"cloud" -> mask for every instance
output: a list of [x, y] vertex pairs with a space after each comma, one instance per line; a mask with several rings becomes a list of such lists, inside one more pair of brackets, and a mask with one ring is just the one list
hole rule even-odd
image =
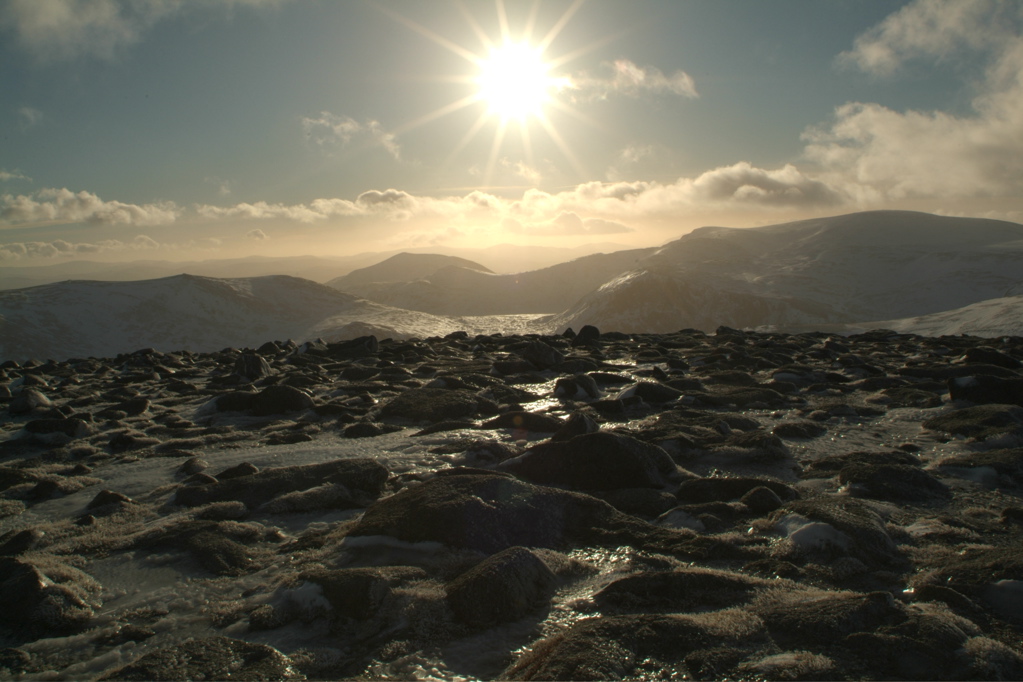
[[18, 108], [18, 116], [20, 120], [20, 126], [23, 132], [34, 127], [42, 121], [44, 117], [43, 112], [37, 109], [26, 106]]
[[381, 147], [396, 159], [400, 159], [400, 147], [395, 134], [386, 131], [379, 121], [371, 119], [361, 123], [350, 117], [337, 115], [323, 110], [317, 117], [302, 117], [301, 122], [306, 137], [316, 144], [322, 147], [336, 146], [345, 147], [357, 139], [366, 140], [369, 145]]
[[0, 27], [13, 34], [15, 43], [41, 61], [65, 61], [85, 56], [111, 60], [122, 49], [140, 41], [148, 30], [159, 21], [186, 8], [222, 10], [236, 6], [276, 4], [277, 0], [219, 0], [215, 3], [204, 0], [136, 0], [129, 2], [117, 0], [8, 0], [0, 9]]
[[980, 79], [972, 84], [976, 93], [970, 113], [957, 115], [939, 111], [897, 111], [876, 103], [849, 102], [836, 108], [833, 121], [804, 131], [805, 157], [823, 169], [822, 178], [864, 201], [873, 202], [910, 197], [1018, 196], [1023, 189], [1023, 38], [1020, 34], [1023, 5], [985, 1], [971, 2], [919, 0], [908, 5], [856, 39], [853, 50], [840, 55], [841, 61], [877, 75], [894, 76], [908, 60], [927, 58], [949, 61], [970, 52], [978, 53], [987, 63]]
[[591, 76], [585, 73], [568, 78], [566, 88], [576, 94], [578, 99], [606, 99], [613, 95], [623, 95], [631, 97], [638, 97], [646, 93], [663, 94], [670, 94], [692, 98], [699, 97], [693, 79], [685, 72], [680, 70], [669, 76], [665, 74], [659, 69], [651, 66], [641, 67], [625, 58], [603, 64], [604, 69], [611, 72], [605, 76]]
[[32, 195], [0, 194], [0, 224], [65, 223], [86, 223], [104, 225], [160, 225], [174, 222], [181, 212], [173, 202], [139, 205], [115, 201], [104, 201], [94, 194], [84, 191], [74, 193], [67, 189], [41, 189]]
[[78, 256], [109, 252], [139, 251], [163, 248], [161, 244], [146, 235], [139, 235], [130, 241], [112, 240], [104, 240], [93, 243], [71, 243], [65, 240], [8, 243], [0, 245], [0, 262], [8, 262], [54, 258], [70, 258]]
[[306, 204], [292, 204], [270, 203], [263, 201], [251, 203], [240, 203], [233, 206], [223, 207], [208, 205], [199, 205], [194, 208], [199, 217], [209, 219], [241, 219], [262, 220], [279, 219], [307, 223], [319, 221], [334, 217], [360, 215], [363, 211], [351, 201], [340, 199], [318, 199]]
[[249, 231], [246, 236], [254, 240], [260, 241], [269, 239], [269, 237], [263, 230], [259, 229], [254, 229]]
[[17, 180], [31, 181], [31, 178], [27, 177], [18, 170], [12, 171], [0, 170], [0, 182], [3, 182]]
[[853, 49], [840, 54], [837, 59], [840, 65], [851, 66], [876, 75], [889, 76], [897, 72], [907, 61], [928, 57], [946, 59], [963, 49], [983, 50], [995, 43], [1011, 39], [1013, 20], [1007, 13], [1007, 4], [989, 0], [916, 0], [891, 15], [855, 39]]
[[514, 218], [507, 218], [502, 221], [502, 228], [507, 231], [536, 236], [563, 236], [613, 234], [633, 232], [633, 229], [621, 223], [597, 218], [583, 218], [573, 212], [565, 211], [550, 221], [525, 225]]

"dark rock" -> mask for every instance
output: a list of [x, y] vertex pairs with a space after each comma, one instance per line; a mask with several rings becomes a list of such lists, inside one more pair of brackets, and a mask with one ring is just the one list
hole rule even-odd
[[522, 431], [542, 433], [553, 433], [558, 431], [565, 425], [560, 419], [547, 415], [517, 410], [504, 413], [482, 424], [481, 427], [488, 429], [508, 428], [518, 431]]
[[[501, 679], [534, 680], [586, 680], [659, 678], [689, 675], [690, 665], [706, 672], [712, 678], [725, 679], [739, 676], [730, 674], [731, 667], [755, 653], [772, 651], [773, 644], [762, 625], [754, 618], [735, 610], [706, 614], [654, 614], [610, 616], [579, 621], [568, 629], [539, 642], [501, 674]], [[728, 654], [715, 656], [709, 650]]]
[[622, 390], [616, 397], [618, 400], [624, 400], [633, 396], [636, 396], [648, 403], [666, 403], [675, 401], [680, 398], [683, 394], [682, 392], [669, 386], [663, 384], [652, 382], [640, 382]]
[[343, 432], [344, 437], [349, 438], [360, 438], [375, 437], [402, 430], [401, 426], [372, 422], [359, 422], [345, 428]]
[[278, 414], [284, 414], [311, 409], [314, 405], [312, 398], [306, 393], [295, 387], [283, 385], [276, 385], [268, 387], [256, 394], [252, 400], [250, 411], [254, 416], [266, 416]]
[[817, 422], [805, 420], [778, 423], [772, 430], [772, 434], [784, 438], [790, 438], [807, 439], [819, 437], [827, 433], [827, 427]]
[[370, 506], [348, 535], [386, 535], [411, 542], [432, 541], [491, 554], [516, 546], [558, 549], [577, 543], [642, 547], [646, 550], [679, 553], [699, 550], [690, 534], [660, 528], [621, 513], [606, 503], [587, 495], [529, 484], [509, 477], [490, 474], [463, 474], [437, 477], [405, 489]]
[[783, 521], [786, 514], [795, 514], [812, 522], [827, 524], [847, 538], [846, 546], [837, 546], [829, 542], [821, 543], [815, 541], [805, 545], [798, 543], [795, 551], [798, 556], [829, 562], [837, 556], [852, 556], [872, 566], [888, 569], [901, 569], [906, 567], [906, 559], [888, 533], [884, 519], [875, 511], [860, 500], [835, 496], [825, 496], [816, 498], [787, 502], [782, 509], [775, 512], [775, 517]]
[[299, 679], [303, 677], [292, 665], [290, 659], [272, 647], [219, 636], [202, 639], [190, 639], [176, 645], [148, 653], [128, 665], [118, 669], [101, 679], [106, 680], [171, 681], [184, 680], [217, 680], [221, 679], [244, 680], [270, 680]]
[[22, 650], [14, 648], [5, 648], [0, 650], [0, 670], [6, 670], [10, 674], [17, 674], [26, 670], [31, 661], [31, 656], [26, 652]]
[[574, 347], [596, 345], [600, 339], [600, 332], [598, 328], [592, 325], [584, 325], [574, 337], [571, 345]]
[[551, 437], [551, 441], [565, 441], [577, 436], [599, 431], [599, 426], [594, 420], [584, 413], [580, 412], [573, 412], [562, 425]]
[[761, 487], [766, 487], [777, 495], [783, 500], [795, 500], [798, 496], [797, 490], [782, 482], [760, 477], [737, 477], [713, 477], [688, 480], [683, 482], [676, 493], [676, 497], [679, 502], [688, 504], [708, 502], [737, 500], [756, 488]]
[[839, 473], [839, 482], [849, 487], [850, 492], [861, 496], [893, 501], [910, 502], [925, 502], [931, 500], [946, 500], [952, 497], [948, 487], [928, 473], [917, 467], [903, 464], [878, 464], [856, 463], [844, 467]]
[[17, 556], [37, 545], [46, 533], [34, 528], [30, 528], [19, 531], [6, 533], [0, 537], [0, 556]]
[[603, 611], [622, 612], [687, 612], [719, 609], [738, 605], [748, 601], [755, 591], [777, 586], [777, 581], [770, 581], [728, 571], [698, 568], [688, 568], [674, 571], [650, 571], [619, 578], [595, 594], [594, 599]]
[[316, 569], [300, 574], [302, 579], [319, 585], [323, 590], [324, 595], [338, 615], [359, 620], [364, 620], [372, 617], [391, 596], [393, 588], [409, 582], [424, 580], [429, 576], [423, 569], [409, 566], [387, 566], [332, 569]]
[[866, 465], [870, 466], [887, 465], [920, 466], [920, 461], [913, 455], [904, 451], [873, 452], [869, 451], [855, 451], [853, 452], [827, 456], [808, 463], [804, 467], [801, 478], [826, 478], [836, 475], [843, 469], [851, 465]]
[[484, 627], [494, 624], [518, 620], [539, 607], [549, 602], [557, 582], [554, 574], [541, 558], [527, 548], [521, 547], [511, 547], [486, 559], [453, 580], [445, 587], [449, 603], [458, 620], [475, 627]]
[[177, 504], [192, 507], [219, 501], [236, 500], [243, 502], [250, 508], [254, 508], [281, 494], [298, 490], [303, 490], [328, 483], [339, 483], [351, 489], [358, 489], [371, 496], [379, 495], [388, 476], [387, 469], [377, 461], [370, 459], [347, 459], [308, 465], [265, 469], [249, 476], [208, 484], [178, 489], [174, 498]]
[[259, 472], [259, 468], [248, 462], [242, 462], [234, 466], [224, 470], [215, 476], [218, 481], [224, 481], [252, 475]]
[[600, 493], [599, 497], [620, 511], [625, 513], [655, 518], [674, 507], [676, 503], [674, 496], [664, 491], [650, 488], [623, 488]]
[[353, 339], [329, 344], [326, 349], [329, 355], [334, 358], [345, 359], [365, 357], [378, 354], [380, 349], [380, 344], [376, 336], [372, 335], [367, 335]]
[[564, 361], [565, 357], [563, 353], [557, 349], [539, 340], [531, 340], [519, 352], [522, 358], [529, 362], [537, 368], [541, 370], [551, 369], [558, 366]]
[[1014, 378], [1008, 379], [989, 376], [966, 376], [949, 379], [948, 384], [949, 393], [952, 400], [960, 400], [972, 402], [978, 404], [1003, 404], [1023, 406], [1023, 378]]
[[801, 595], [753, 605], [751, 610], [762, 619], [774, 641], [784, 649], [798, 648], [802, 649], [831, 644], [853, 633], [872, 631], [882, 626], [895, 624], [906, 620], [905, 609], [899, 606], [889, 592], [874, 592], [865, 594], [846, 592], [842, 593], [823, 593], [815, 597]]
[[153, 438], [137, 431], [123, 431], [112, 436], [108, 442], [108, 446], [113, 453], [119, 453], [137, 450], [155, 446], [161, 443], [160, 439]]
[[420, 388], [411, 388], [392, 399], [381, 408], [380, 413], [381, 417], [401, 418], [416, 421], [434, 422], [475, 416], [479, 414], [494, 414], [498, 412], [498, 406], [494, 402], [471, 391], [462, 389]]
[[12, 627], [30, 632], [69, 632], [81, 629], [94, 617], [93, 605], [85, 600], [86, 592], [73, 582], [56, 582], [35, 566], [14, 558], [0, 557], [0, 621]]
[[932, 392], [910, 387], [893, 387], [884, 389], [881, 393], [889, 400], [888, 407], [899, 408], [929, 408], [938, 407], [943, 404], [941, 396]]
[[533, 446], [520, 456], [501, 463], [500, 469], [537, 483], [565, 485], [580, 489], [601, 490], [636, 487], [662, 487], [674, 474], [677, 468], [665, 451], [658, 447], [629, 437], [603, 432], [575, 436], [568, 441], [550, 441]]
[[1018, 369], [1023, 367], [1023, 362], [1015, 358], [1000, 352], [994, 349], [981, 346], [976, 346], [967, 349], [961, 360], [966, 363], [974, 363], [994, 365], [1011, 369]]
[[16, 395], [7, 406], [8, 412], [13, 415], [27, 414], [33, 412], [43, 411], [52, 407], [52, 403], [49, 398], [40, 391], [34, 388], [26, 388]]
[[985, 468], [993, 470], [999, 478], [998, 485], [1006, 485], [1023, 486], [1023, 448], [1014, 448], [1010, 449], [995, 449], [981, 452], [965, 453], [944, 458], [938, 462], [938, 466], [943, 469], [978, 469]]
[[923, 428], [982, 439], [1023, 429], [1023, 408], [1015, 405], [988, 404], [955, 410], [930, 418], [922, 423]]
[[244, 353], [235, 361], [234, 370], [235, 374], [250, 381], [254, 381], [272, 375], [272, 370], [269, 364], [261, 355], [254, 353]]
[[779, 495], [771, 489], [765, 486], [758, 486], [750, 490], [740, 497], [739, 501], [756, 514], [761, 515], [769, 513], [782, 506], [783, 502]]
[[581, 373], [568, 377], [562, 377], [556, 380], [553, 393], [555, 397], [566, 400], [585, 400], [599, 398], [601, 394], [600, 390], [596, 382], [590, 375]]
[[368, 380], [380, 374], [380, 369], [378, 368], [359, 365], [350, 365], [340, 372], [340, 378], [349, 381], [359, 382]]
[[116, 505], [121, 506], [135, 504], [134, 500], [124, 494], [109, 490], [102, 490], [86, 505], [86, 509], [93, 510], [111, 505]]
[[61, 434], [71, 439], [82, 438], [91, 434], [93, 428], [81, 418], [71, 417], [56, 419], [38, 419], [27, 422], [24, 426], [25, 433], [41, 436], [53, 434]]

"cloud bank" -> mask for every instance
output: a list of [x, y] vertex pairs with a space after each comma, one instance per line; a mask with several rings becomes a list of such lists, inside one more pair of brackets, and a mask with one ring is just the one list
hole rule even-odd
[[583, 73], [568, 78], [566, 87], [580, 100], [606, 99], [615, 95], [638, 97], [646, 93], [679, 95], [690, 98], [699, 98], [693, 79], [685, 72], [680, 70], [670, 75], [664, 74], [660, 69], [650, 66], [642, 67], [627, 59], [619, 59], [602, 65], [609, 74], [602, 76], [593, 76]]
[[86, 191], [73, 192], [65, 188], [57, 189], [41, 189], [32, 195], [0, 194], [0, 225], [52, 223], [81, 223], [107, 225], [160, 225], [174, 222], [181, 212], [173, 202], [140, 205], [114, 201], [104, 201], [94, 194]]

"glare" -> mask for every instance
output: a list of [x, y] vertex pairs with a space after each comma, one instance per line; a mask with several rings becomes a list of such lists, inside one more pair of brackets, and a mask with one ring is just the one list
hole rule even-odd
[[521, 120], [529, 116], [541, 116], [545, 105], [550, 101], [552, 92], [564, 86], [563, 79], [552, 77], [549, 72], [550, 68], [542, 59], [542, 49], [525, 43], [508, 43], [491, 50], [489, 57], [481, 63], [478, 79], [479, 95], [489, 108], [490, 112], [504, 119], [514, 118]]

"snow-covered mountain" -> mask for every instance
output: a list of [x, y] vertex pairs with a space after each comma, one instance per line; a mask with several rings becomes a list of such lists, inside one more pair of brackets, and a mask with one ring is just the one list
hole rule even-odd
[[789, 327], [893, 319], [930, 314], [1023, 292], [1023, 225], [997, 220], [953, 218], [906, 211], [875, 211], [754, 228], [702, 227], [666, 245], [631, 270], [614, 278], [550, 321], [557, 328], [587, 324], [624, 331], [664, 332], [689, 327], [711, 330], [720, 325]]
[[149, 347], [164, 351], [180, 350], [211, 351], [227, 347], [255, 347], [269, 340], [346, 339], [372, 333], [384, 338], [426, 337], [472, 327], [472, 321], [448, 319], [411, 311], [403, 311], [362, 300], [308, 280], [283, 275], [252, 278], [222, 279], [180, 275], [160, 279], [126, 282], [69, 281], [23, 289], [0, 292], [0, 360], [53, 359], [94, 356], [102, 357]]
[[855, 332], [881, 328], [926, 336], [967, 335], [992, 338], [1004, 336], [1023, 336], [1023, 294], [983, 301], [960, 308], [927, 315], [891, 320], [862, 323], [848, 326], [845, 331]]
[[[396, 257], [327, 283], [338, 289], [382, 304], [441, 315], [471, 316], [561, 312], [587, 294], [622, 272], [630, 269], [657, 250], [650, 248], [618, 251], [608, 254], [594, 254], [541, 269], [514, 274], [497, 275], [480, 266], [472, 267], [457, 263], [449, 257], [435, 256], [436, 261], [426, 261], [425, 257], [416, 255], [419, 261], [407, 261], [407, 267], [397, 268], [392, 264]], [[418, 266], [431, 262], [437, 263], [438, 267], [428, 273]]]

